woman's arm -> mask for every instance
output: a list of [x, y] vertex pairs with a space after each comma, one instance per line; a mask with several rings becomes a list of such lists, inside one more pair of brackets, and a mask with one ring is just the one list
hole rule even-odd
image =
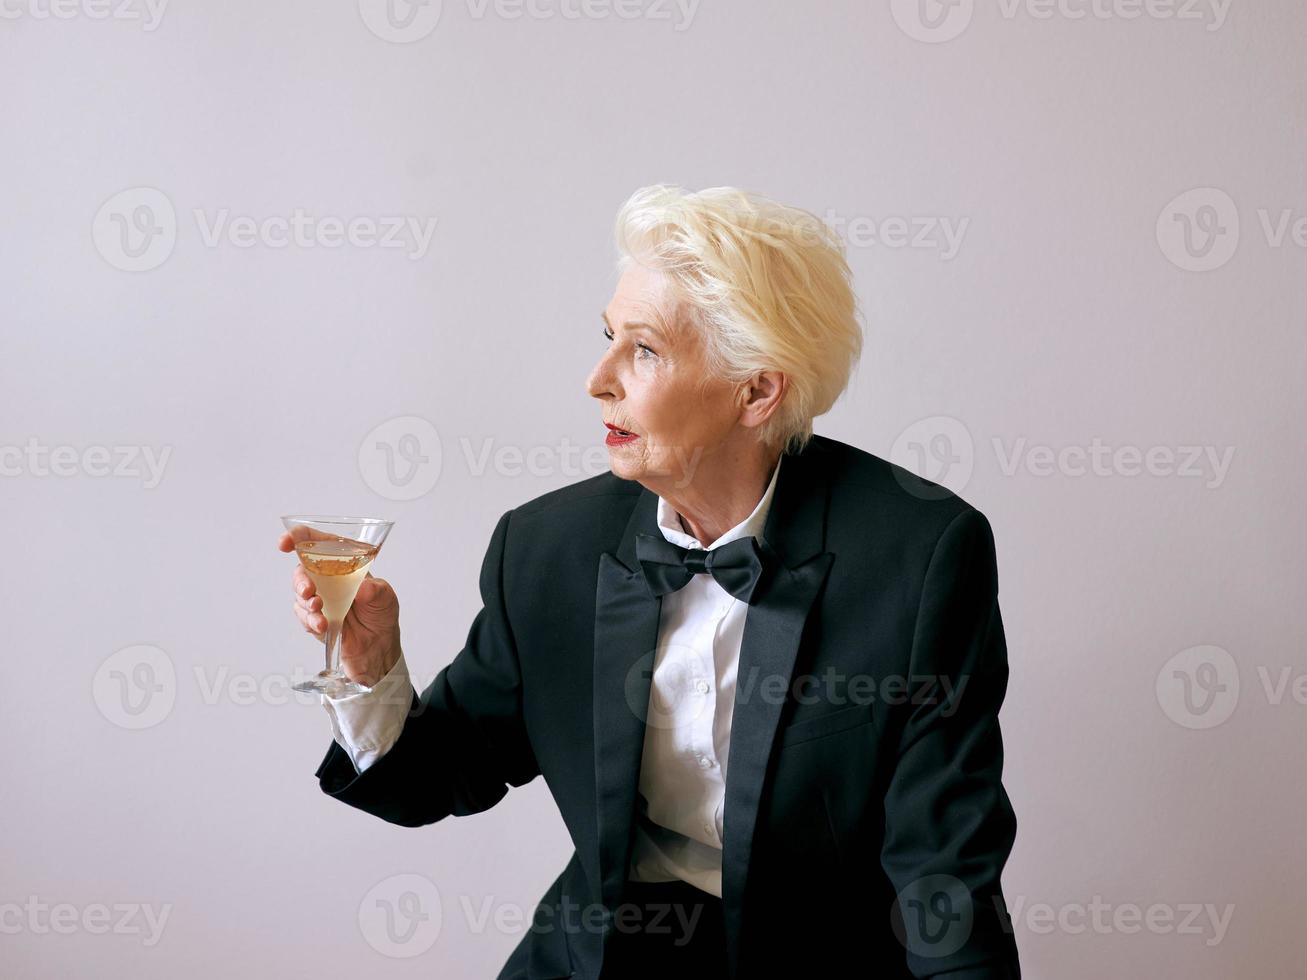
[[344, 749], [334, 742], [316, 773], [324, 793], [401, 826], [425, 826], [452, 814], [459, 817], [491, 808], [507, 794], [508, 786], [522, 786], [540, 773], [523, 724], [520, 668], [502, 591], [505, 544], [512, 511], [499, 518], [479, 574], [483, 605], [470, 628], [464, 648], [436, 677], [420, 697], [413, 691], [412, 703], [401, 734], [387, 752], [359, 775]]
[[899, 896], [896, 913], [907, 950], [907, 965], [916, 978], [946, 974], [950, 980], [1005, 980], [1019, 976], [1017, 954], [1000, 885], [1001, 873], [1014, 841], [1017, 820], [1001, 782], [1003, 750], [998, 717], [1008, 678], [1006, 646], [999, 608], [994, 544], [990, 524], [980, 512], [969, 508], [954, 518], [940, 537], [925, 576], [913, 643], [909, 675], [932, 678], [936, 697], [906, 706], [896, 764], [885, 798], [886, 835], [880, 859]]

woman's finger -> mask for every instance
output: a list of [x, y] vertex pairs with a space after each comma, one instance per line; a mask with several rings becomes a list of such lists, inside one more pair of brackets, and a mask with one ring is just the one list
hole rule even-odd
[[292, 579], [293, 589], [297, 596], [308, 598], [316, 594], [316, 590], [312, 581], [302, 566], [298, 566], [293, 573]]
[[326, 624], [325, 619], [320, 613], [310, 612], [297, 605], [294, 610], [296, 616], [305, 630], [318, 636], [325, 631]]

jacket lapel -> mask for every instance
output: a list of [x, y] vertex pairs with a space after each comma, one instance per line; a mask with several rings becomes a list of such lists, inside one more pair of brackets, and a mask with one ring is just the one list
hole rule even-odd
[[607, 908], [615, 908], [624, 885], [630, 858], [634, 807], [644, 740], [645, 718], [650, 694], [661, 602], [649, 589], [635, 555], [635, 535], [640, 532], [655, 533], [657, 496], [646, 490], [638, 497], [616, 557], [606, 552], [600, 556], [596, 596], [593, 705], [597, 812], [602, 901]]
[[[726, 935], [732, 975], [736, 973], [744, 907], [742, 903], [759, 805], [784, 698], [772, 696], [774, 688], [788, 689], [808, 613], [835, 556], [823, 550], [829, 485], [829, 447], [816, 435], [802, 453], [784, 459], [763, 533], [765, 550], [773, 552], [773, 572], [760, 580], [745, 621], [733, 714], [724, 808], [723, 895]], [[637, 533], [657, 534], [656, 495], [645, 489], [638, 497], [617, 552], [600, 555], [596, 599], [594, 667], [594, 722], [597, 813], [602, 900], [607, 908], [615, 908], [626, 880], [631, 852], [631, 837], [657, 639], [661, 601], [650, 592], [634, 550]]]
[[829, 451], [815, 437], [802, 455], [784, 460], [763, 536], [777, 555], [775, 574], [759, 582], [760, 595], [750, 607], [744, 627], [731, 729], [723, 819], [723, 912], [731, 977], [738, 976], [741, 928], [747, 914], [746, 884], [758, 812], [785, 696], [777, 697], [774, 690], [789, 691], [801, 639], [810, 609], [830, 570], [835, 555], [823, 550], [828, 492], [827, 466]]

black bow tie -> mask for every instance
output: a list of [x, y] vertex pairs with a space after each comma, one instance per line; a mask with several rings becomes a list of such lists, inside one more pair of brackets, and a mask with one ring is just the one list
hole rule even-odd
[[657, 597], [681, 589], [696, 573], [708, 573], [729, 593], [744, 602], [748, 603], [767, 561], [763, 545], [754, 537], [738, 538], [712, 550], [688, 549], [675, 545], [662, 536], [639, 533], [636, 540], [636, 554], [652, 590]]

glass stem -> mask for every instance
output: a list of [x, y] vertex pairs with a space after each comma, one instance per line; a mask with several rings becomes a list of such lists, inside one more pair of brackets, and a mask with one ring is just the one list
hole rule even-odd
[[326, 673], [331, 676], [339, 676], [342, 672], [340, 666], [340, 646], [343, 623], [328, 622], [324, 637], [326, 665]]

